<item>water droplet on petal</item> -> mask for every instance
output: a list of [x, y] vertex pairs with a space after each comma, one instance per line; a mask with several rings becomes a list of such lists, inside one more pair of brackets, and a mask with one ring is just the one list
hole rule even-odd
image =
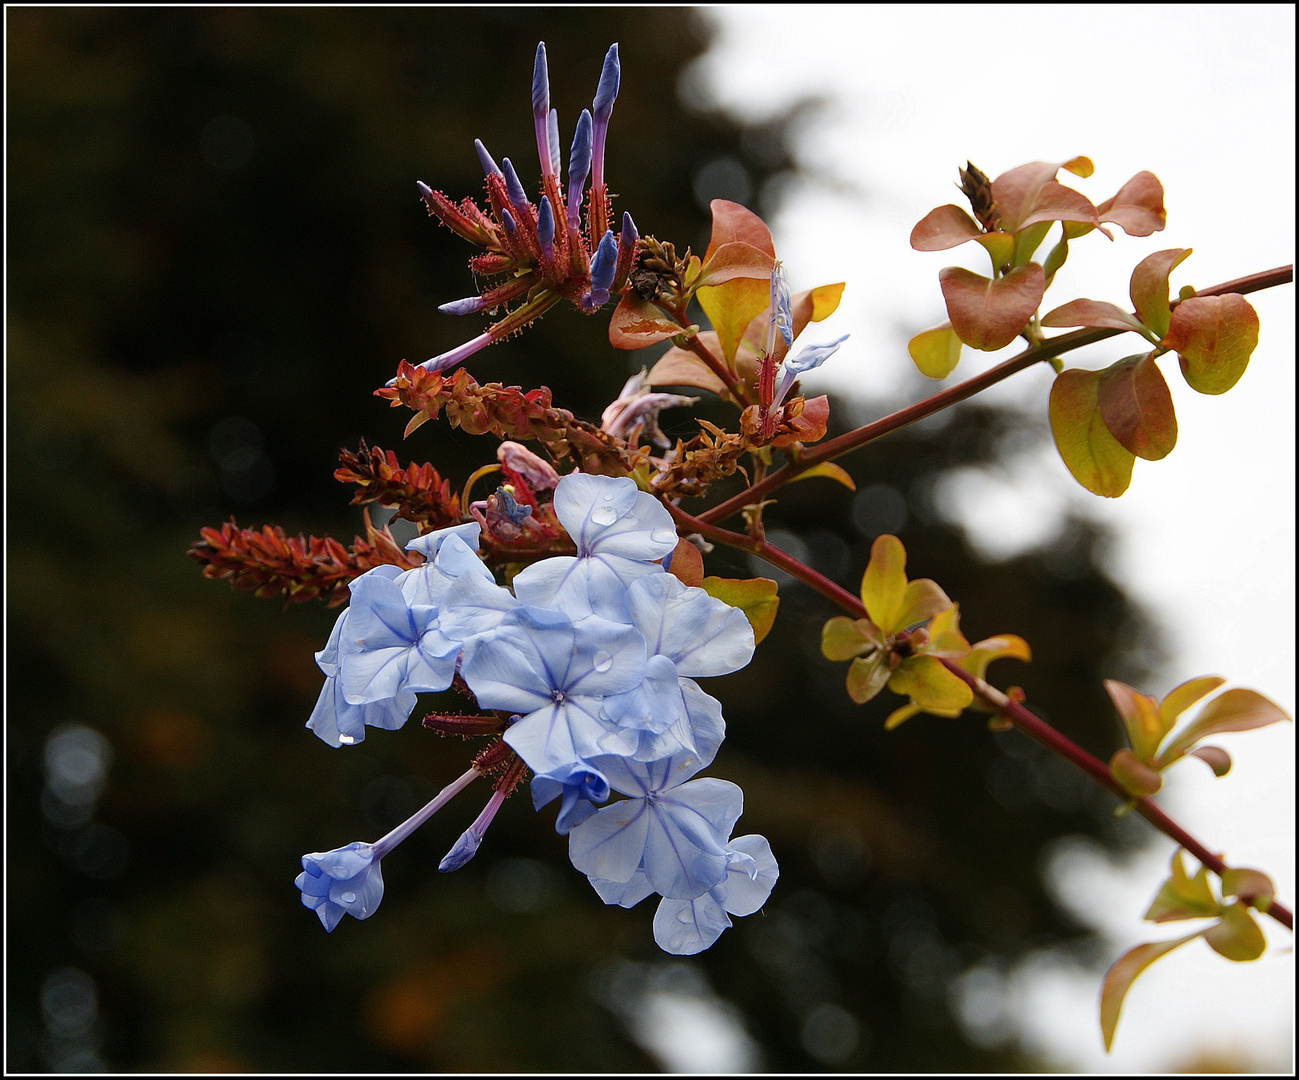
[[613, 507], [605, 506], [601, 506], [596, 508], [592, 511], [590, 516], [592, 521], [597, 525], [606, 526], [612, 525], [617, 519], [617, 513]]
[[611, 655], [603, 651], [595, 653], [593, 667], [596, 672], [603, 673], [608, 671], [612, 665], [613, 659]]
[[340, 743], [349, 745], [355, 743], [356, 739], [352, 736], [340, 733], [339, 738]]
[[348, 904], [354, 903], [357, 898], [355, 893], [351, 892], [346, 892], [340, 895], [343, 903]]
[[675, 544], [678, 538], [675, 530], [666, 528], [653, 530], [650, 535], [651, 540], [656, 543], [671, 543]]
[[693, 913], [691, 907], [687, 906], [679, 911], [677, 915], [677, 920], [683, 924], [689, 924], [692, 920]]

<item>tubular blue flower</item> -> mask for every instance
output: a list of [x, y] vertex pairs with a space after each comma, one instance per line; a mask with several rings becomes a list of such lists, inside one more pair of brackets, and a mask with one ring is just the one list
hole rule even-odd
[[379, 861], [480, 774], [471, 768], [417, 812], [374, 844], [355, 842], [329, 852], [308, 854], [302, 858], [303, 871], [294, 879], [304, 906], [316, 911], [326, 930], [332, 932], [345, 913], [362, 920], [373, 914], [382, 900], [383, 886]]
[[502, 617], [494, 632], [475, 636], [466, 643], [461, 673], [482, 707], [519, 713], [522, 717], [505, 731], [504, 740], [536, 774], [558, 774], [601, 752], [601, 741], [611, 729], [599, 716], [603, 697], [629, 689], [643, 680], [645, 668], [644, 638], [632, 627], [591, 616], [576, 624], [561, 611], [519, 606]]
[[658, 562], [675, 548], [677, 537], [670, 513], [655, 498], [638, 490], [633, 480], [575, 473], [563, 478], [556, 487], [552, 505], [557, 517], [579, 549], [577, 557], [556, 556], [530, 565], [514, 578], [515, 596], [526, 605], [560, 608], [576, 619], [593, 612], [609, 619], [624, 621], [629, 617], [625, 587], [637, 577], [663, 572]]
[[618, 246], [611, 230], [607, 230], [592, 258], [590, 271], [591, 289], [583, 295], [581, 303], [584, 310], [592, 312], [608, 301], [617, 268]]
[[782, 262], [775, 260], [770, 279], [770, 288], [769, 317], [766, 347], [766, 353], [769, 357], [775, 350], [775, 335], [778, 330], [787, 348], [793, 344], [793, 331], [792, 304], [787, 275]]
[[501, 176], [501, 171], [483, 144], [480, 140], [474, 139], [474, 146], [485, 174], [488, 176]]
[[766, 901], [779, 875], [778, 867], [767, 840], [760, 835], [752, 834], [732, 840], [728, 849], [727, 873], [720, 883], [695, 899], [663, 899], [655, 915], [653, 926], [656, 943], [666, 952], [677, 955], [693, 955], [710, 947], [725, 929], [732, 925], [729, 915], [746, 916], [759, 910]]
[[441, 313], [456, 315], [474, 314], [486, 309], [487, 301], [481, 296], [475, 296], [440, 304], [437, 310]]
[[591, 167], [592, 153], [592, 118], [589, 111], [584, 109], [579, 117], [570, 151], [567, 193], [567, 219], [570, 230], [575, 231], [579, 229], [583, 189]]
[[817, 368], [836, 352], [840, 346], [850, 335], [846, 334], [827, 344], [804, 347], [796, 357], [786, 357], [781, 366], [781, 378], [774, 395], [771, 408], [777, 408], [782, 404], [786, 395], [798, 376], [807, 371]]
[[540, 201], [537, 229], [539, 241], [543, 257], [549, 260], [554, 258], [555, 221], [551, 204], [547, 196], [543, 195]]
[[553, 774], [534, 776], [531, 785], [534, 809], [539, 810], [557, 797], [562, 801], [556, 820], [556, 831], [563, 835], [595, 813], [595, 803], [604, 803], [611, 793], [608, 781], [598, 770], [583, 762]]
[[639, 232], [629, 212], [624, 211], [618, 241], [618, 256], [613, 283], [611, 289], [622, 289], [627, 281], [634, 264], [638, 250]]
[[525, 214], [530, 204], [529, 200], [509, 157], [502, 159], [508, 197], [510, 203], [520, 215]]
[[554, 175], [554, 166], [547, 128], [549, 109], [549, 91], [547, 58], [544, 42], [539, 42], [535, 55], [531, 97], [536, 139], [542, 175]]
[[737, 785], [716, 778], [689, 780], [705, 763], [695, 754], [685, 753], [655, 762], [642, 763], [611, 755], [592, 758], [590, 763], [604, 773], [613, 789], [631, 797], [603, 808], [569, 832], [570, 858], [576, 868], [590, 877], [614, 883], [627, 883], [641, 869], [653, 891], [674, 899], [694, 899], [720, 883], [726, 874], [729, 857], [726, 840], [743, 810], [743, 794]]
[[[425, 370], [436, 373], [456, 365], [492, 343], [492, 337], [490, 332], [485, 332], [460, 346], [431, 358], [417, 366]], [[395, 383], [395, 379], [389, 381], [389, 385]]]
[[596, 187], [603, 185], [603, 164], [606, 135], [620, 81], [620, 69], [618, 44], [614, 43], [606, 54], [592, 107], [593, 133], [592, 180]]
[[562, 171], [562, 160], [560, 148], [557, 110], [551, 109], [548, 116], [547, 129], [547, 138], [553, 174], [558, 180]]
[[460, 837], [439, 864], [438, 868], [439, 872], [451, 872], [459, 869], [473, 858], [481, 845], [485, 832], [506, 798], [506, 793], [496, 790], [479, 816]]

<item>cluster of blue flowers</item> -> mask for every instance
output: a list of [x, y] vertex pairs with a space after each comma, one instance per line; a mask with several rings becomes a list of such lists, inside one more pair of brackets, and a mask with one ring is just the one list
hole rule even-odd
[[[748, 915], [763, 905], [779, 873], [769, 845], [761, 835], [730, 837], [744, 802], [739, 787], [722, 779], [691, 779], [713, 761], [725, 731], [720, 705], [693, 681], [745, 667], [754, 652], [753, 632], [743, 613], [665, 572], [678, 539], [668, 510], [629, 480], [572, 473], [557, 484], [552, 508], [577, 547], [577, 555], [544, 559], [515, 575], [512, 592], [498, 585], [476, 553], [480, 526], [475, 522], [425, 535], [407, 545], [427, 560], [413, 571], [382, 565], [353, 581], [351, 601], [316, 660], [328, 678], [307, 726], [331, 746], [361, 742], [367, 726], [396, 729], [410, 716], [416, 692], [444, 690], [458, 672], [483, 708], [509, 714], [503, 740], [534, 774], [531, 789], [536, 808], [560, 800], [556, 829], [569, 837], [570, 858], [606, 903], [630, 907], [655, 892], [663, 898], [654, 921], [655, 940], [667, 952], [690, 955], [710, 946], [736, 915]], [[360, 843], [304, 857], [297, 885], [328, 931], [347, 913], [361, 920], [372, 914], [382, 898], [381, 858], [480, 774], [473, 767], [410, 819], [373, 845]], [[498, 787], [484, 810], [438, 867], [452, 871], [471, 859], [508, 790]], [[615, 791], [626, 798], [604, 805]]]

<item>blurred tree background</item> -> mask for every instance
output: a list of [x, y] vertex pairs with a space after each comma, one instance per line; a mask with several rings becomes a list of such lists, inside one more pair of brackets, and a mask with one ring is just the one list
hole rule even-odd
[[[433, 423], [402, 444], [406, 414], [371, 396], [404, 357], [418, 362], [475, 334], [480, 321], [439, 316], [436, 304], [471, 293], [467, 246], [428, 219], [414, 191], [417, 178], [458, 198], [482, 190], [472, 138], [521, 163], [533, 161], [529, 84], [535, 42], [546, 39], [565, 146], [610, 42], [621, 41], [623, 80], [612, 127], [606, 174], [644, 233], [703, 248], [709, 199], [725, 196], [769, 212], [792, 163], [784, 136], [797, 113], [759, 130], [685, 110], [676, 97], [680, 72], [708, 43], [689, 9], [24, 9], [8, 9], [8, 1063], [16, 1071], [642, 1071], [669, 1067], [672, 1016], [747, 1035], [751, 1066], [784, 1071], [958, 1072], [1027, 1069], [977, 985], [1035, 949], [1064, 949], [1089, 959], [1092, 940], [1046, 894], [1040, 864], [1061, 838], [1082, 833], [1114, 849], [1133, 842], [1131, 826], [1111, 818], [1112, 800], [1015, 733], [990, 735], [978, 718], [918, 718], [886, 735], [887, 700], [854, 708], [817, 644], [830, 605], [800, 585], [785, 585], [778, 626], [748, 669], [706, 687], [724, 702], [730, 735], [710, 773], [742, 784], [747, 808], [737, 832], [768, 835], [782, 874], [765, 912], [740, 921], [705, 955], [685, 961], [657, 952], [650, 933], [653, 905], [606, 909], [569, 863], [551, 814], [511, 799], [473, 863], [444, 877], [435, 864], [479, 807], [466, 795], [384, 862], [387, 895], [378, 917], [325, 934], [291, 884], [303, 853], [379, 836], [464, 768], [466, 747], [412, 724], [335, 751], [302, 729], [322, 679], [312, 660], [335, 618], [318, 603], [285, 609], [204, 579], [183, 552], [201, 527], [228, 519], [350, 539], [361, 519], [332, 475], [339, 449], [366, 439], [435, 466], [457, 486], [495, 447]], [[1050, 549], [987, 566], [940, 515], [941, 477], [956, 466], [1051, 452], [1037, 421], [969, 408], [898, 434], [849, 458], [857, 494], [819, 479], [787, 489], [768, 517], [775, 540], [854, 588], [876, 534], [895, 531], [909, 548], [911, 576], [933, 576], [961, 603], [968, 635], [1017, 632], [1034, 646], [1034, 664], [994, 670], [1072, 737], [1107, 758], [1118, 734], [1099, 679], [1137, 680], [1158, 658], [1157, 635], [1096, 565], [1104, 535], [1071, 521]], [[562, 310], [471, 362], [476, 378], [552, 388], [558, 403], [595, 418], [645, 357], [610, 350], [602, 318]], [[839, 430], [884, 409], [863, 401], [835, 403]], [[716, 551], [710, 573], [771, 573]]]

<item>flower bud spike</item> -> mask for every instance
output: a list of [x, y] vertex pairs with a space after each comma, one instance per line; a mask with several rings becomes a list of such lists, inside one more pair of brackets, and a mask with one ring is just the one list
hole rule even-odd
[[558, 178], [562, 170], [562, 160], [560, 146], [557, 110], [551, 109], [548, 116], [547, 132], [551, 169], [549, 174]]
[[594, 123], [593, 134], [593, 153], [592, 172], [593, 186], [603, 186], [603, 159], [606, 134], [620, 82], [620, 67], [617, 42], [607, 51], [593, 104], [592, 113]]
[[588, 312], [595, 310], [609, 300], [609, 291], [616, 271], [618, 252], [618, 246], [611, 230], [607, 230], [591, 262], [591, 289], [583, 295], [581, 303], [584, 310]]
[[535, 132], [539, 158], [543, 176], [554, 175], [555, 170], [552, 158], [552, 148], [548, 133], [549, 91], [547, 58], [544, 42], [539, 42], [535, 56], [532, 86], [532, 104]]
[[484, 172], [486, 176], [501, 176], [501, 171], [483, 144], [480, 140], [474, 139], [474, 145]]
[[521, 213], [530, 205], [527, 195], [509, 158], [503, 158], [504, 173], [509, 202], [515, 209]]
[[582, 197], [584, 186], [590, 170], [592, 155], [592, 118], [589, 110], [583, 110], [578, 120], [570, 152], [567, 194], [567, 219], [570, 231], [575, 233], [579, 230]]
[[488, 305], [482, 296], [475, 296], [442, 304], [438, 308], [439, 312], [452, 315], [462, 315], [473, 314], [485, 310]]
[[537, 226], [537, 232], [543, 258], [548, 261], [554, 258], [555, 219], [550, 201], [544, 194], [541, 198]]
[[618, 243], [619, 253], [613, 282], [610, 291], [619, 291], [625, 284], [634, 264], [639, 240], [639, 234], [634, 222], [629, 213], [624, 211]]
[[497, 791], [492, 795], [482, 813], [460, 837], [439, 864], [438, 868], [439, 872], [451, 872], [460, 868], [473, 858], [480, 846], [485, 832], [505, 799], [505, 793]]

